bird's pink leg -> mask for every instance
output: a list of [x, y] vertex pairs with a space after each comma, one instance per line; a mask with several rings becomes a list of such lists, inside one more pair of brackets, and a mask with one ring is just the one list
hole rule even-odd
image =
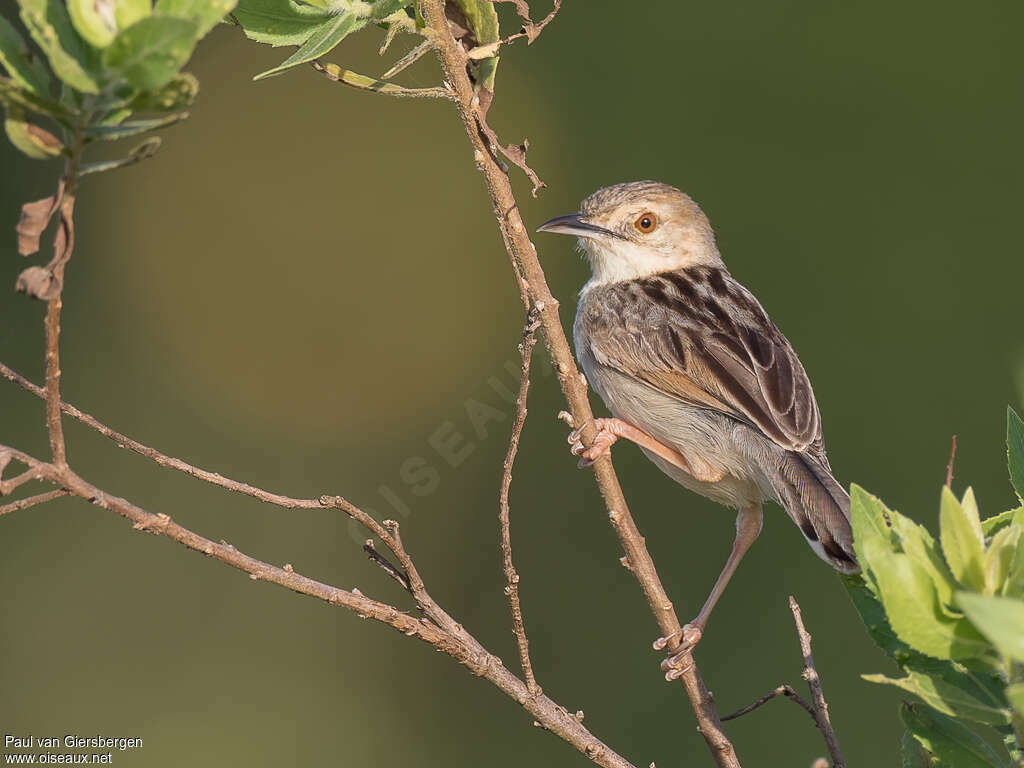
[[594, 463], [600, 456], [605, 455], [619, 438], [627, 439], [675, 465], [698, 480], [705, 482], [719, 482], [725, 474], [717, 471], [698, 457], [688, 458], [634, 426], [617, 418], [598, 418], [593, 421], [598, 431], [592, 446], [584, 448], [581, 441], [581, 428], [571, 432], [568, 438], [573, 455], [581, 456], [580, 466], [585, 467]]
[[[740, 562], [760, 533], [762, 526], [762, 510], [760, 504], [754, 504], [739, 510], [736, 522], [736, 535], [731, 553], [709, 596], [697, 617], [681, 628], [681, 641], [678, 649], [662, 662], [661, 667], [665, 671], [667, 680], [673, 680], [685, 672], [689, 663], [689, 655], [701, 638], [711, 612], [721, 596]], [[668, 638], [659, 638], [654, 644], [655, 650], [661, 650], [668, 646]]]

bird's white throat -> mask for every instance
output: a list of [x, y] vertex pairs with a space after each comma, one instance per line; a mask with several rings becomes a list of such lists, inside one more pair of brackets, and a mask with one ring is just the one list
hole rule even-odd
[[671, 248], [662, 249], [622, 239], [580, 237], [579, 246], [590, 262], [593, 277], [583, 288], [583, 293], [591, 286], [644, 278], [654, 274], [697, 266], [724, 266], [718, 250], [713, 241], [699, 240], [683, 243], [674, 243]]

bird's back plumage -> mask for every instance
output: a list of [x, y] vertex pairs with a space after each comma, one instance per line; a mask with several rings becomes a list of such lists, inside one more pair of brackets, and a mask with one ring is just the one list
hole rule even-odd
[[808, 377], [793, 348], [753, 295], [719, 265], [698, 265], [618, 282], [589, 284], [582, 293], [575, 326], [577, 354], [592, 385], [615, 414], [687, 456], [696, 454], [726, 474], [718, 483], [702, 483], [654, 456], [650, 458], [680, 483], [723, 504], [737, 507], [771, 498], [783, 506], [821, 557], [841, 571], [857, 571], [849, 522], [849, 497], [832, 475], [825, 453], [819, 410]]

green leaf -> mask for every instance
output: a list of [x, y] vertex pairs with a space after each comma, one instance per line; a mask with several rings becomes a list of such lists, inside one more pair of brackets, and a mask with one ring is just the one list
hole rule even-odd
[[985, 585], [985, 577], [983, 568], [984, 550], [984, 539], [973, 491], [969, 488], [964, 496], [963, 503], [959, 502], [948, 487], [943, 486], [942, 490], [940, 512], [940, 525], [942, 549], [953, 575], [961, 585], [974, 590], [983, 590]]
[[150, 15], [152, 11], [152, 5], [151, 0], [115, 0], [115, 18], [118, 29], [123, 29], [131, 26], [142, 19]]
[[1012, 408], [1008, 407], [1007, 412], [1007, 435], [1008, 465], [1011, 482], [1019, 498], [1024, 502], [1024, 423]]
[[347, 36], [366, 25], [367, 19], [348, 12], [338, 14], [321, 24], [295, 53], [279, 65], [254, 77], [254, 80], [261, 80], [278, 74], [313, 60], [329, 52]]
[[933, 755], [923, 748], [909, 731], [905, 731], [901, 739], [901, 748], [902, 768], [932, 768], [937, 764]]
[[11, 111], [4, 123], [5, 130], [12, 144], [26, 155], [34, 159], [48, 160], [60, 155], [64, 149], [63, 145], [57, 138], [47, 131], [27, 121], [24, 116], [16, 111]]
[[957, 686], [919, 672], [911, 672], [904, 678], [891, 678], [881, 674], [861, 675], [863, 679], [875, 683], [893, 685], [917, 696], [934, 709], [950, 716], [966, 718], [982, 723], [996, 725], [1004, 725], [1011, 722], [1011, 714], [1007, 709], [986, 704]]
[[968, 695], [995, 709], [1006, 708], [1003, 693], [1004, 683], [999, 671], [976, 659], [960, 661], [940, 660], [926, 655], [915, 650], [898, 638], [890, 626], [881, 603], [860, 576], [843, 575], [842, 580], [874, 642], [907, 672], [913, 672], [943, 681], [963, 691]]
[[1003, 528], [994, 536], [985, 553], [983, 564], [985, 579], [985, 594], [991, 594], [1004, 593], [1014, 560], [1020, 547], [1022, 529], [1016, 525], [1010, 525]]
[[32, 37], [46, 56], [54, 73], [62, 80], [76, 90], [87, 93], [99, 93], [99, 86], [93, 70], [92, 54], [76, 31], [65, 6], [61, 0], [18, 0], [21, 7], [21, 17]]
[[235, 7], [237, 0], [157, 0], [154, 11], [193, 21], [197, 25], [196, 38], [202, 38]]
[[132, 165], [153, 156], [161, 144], [160, 137], [152, 137], [133, 149], [127, 157], [118, 160], [97, 162], [83, 166], [78, 175], [81, 176], [118, 169]]
[[1004, 595], [1009, 597], [1024, 598], [1024, 507], [1015, 514], [1011, 528], [1020, 530], [1021, 534], [1015, 549], [1014, 555], [1009, 567], [1002, 591]]
[[68, 108], [54, 101], [44, 98], [17, 86], [9, 79], [0, 77], [0, 104], [8, 108], [15, 108], [35, 113], [49, 116], [66, 125], [75, 116], [80, 113], [76, 110]]
[[957, 604], [962, 608], [968, 618], [984, 636], [988, 638], [1003, 655], [1019, 662], [1024, 662], [1024, 600], [1005, 597], [988, 596], [967, 592], [957, 592]]
[[371, 14], [373, 19], [379, 21], [411, 5], [413, 0], [375, 0]]
[[114, 40], [118, 29], [115, 17], [115, 9], [113, 0], [67, 0], [67, 8], [74, 27], [84, 40], [96, 48], [105, 48]]
[[865, 580], [881, 601], [889, 623], [898, 638], [919, 652], [941, 659], [957, 659], [977, 656], [989, 650], [987, 644], [963, 617], [946, 608], [947, 603], [952, 604], [952, 583], [931, 538], [924, 529], [898, 513], [887, 509], [881, 501], [854, 484], [851, 490], [851, 516], [856, 554], [864, 570]]
[[27, 89], [40, 96], [45, 96], [49, 93], [50, 81], [49, 73], [39, 60], [35, 58], [29, 48], [15, 28], [4, 17], [0, 15], [0, 63], [16, 84]]
[[993, 749], [975, 733], [951, 718], [927, 708], [908, 704], [904, 704], [901, 710], [901, 717], [905, 725], [923, 747], [934, 755], [940, 761], [951, 768], [1001, 768], [1003, 762]]
[[121, 78], [137, 90], [151, 90], [162, 86], [173, 78], [190, 57], [196, 41], [196, 23], [189, 20], [153, 14], [122, 30], [112, 44], [104, 50], [103, 59], [105, 65], [116, 72]]
[[140, 93], [131, 100], [128, 105], [133, 111], [169, 111], [188, 107], [194, 102], [199, 90], [199, 84], [196, 78], [188, 73], [181, 73], [173, 77], [169, 82], [157, 89]]
[[902, 664], [908, 655], [915, 652], [895, 634], [890, 625], [881, 602], [873, 589], [869, 587], [863, 573], [859, 575], [840, 574], [840, 578], [846, 589], [872, 640], [893, 659]]
[[127, 108], [115, 109], [107, 113], [97, 121], [96, 125], [109, 126], [114, 126], [119, 125], [132, 114], [132, 110]]
[[[477, 46], [495, 42], [500, 39], [499, 20], [494, 4], [486, 0], [455, 0], [455, 3], [464, 14]], [[475, 66], [474, 79], [478, 87], [482, 87], [493, 93], [497, 67], [499, 57], [495, 56], [478, 61]]]
[[325, 9], [304, 4], [300, 5], [293, 0], [240, 0], [233, 14], [242, 27], [247, 37], [258, 42], [269, 44], [275, 47], [290, 45], [301, 46], [322, 23], [331, 18], [331, 13]]
[[180, 112], [161, 118], [149, 120], [142, 120], [123, 123], [116, 125], [91, 125], [85, 129], [85, 137], [90, 140], [115, 140], [135, 136], [172, 125], [185, 119], [190, 115], [186, 112]]
[[1017, 683], [1007, 687], [1006, 692], [1006, 696], [1008, 700], [1015, 709], [1019, 715], [1024, 716], [1024, 683]]
[[986, 537], [990, 537], [1006, 526], [1010, 524], [1015, 514], [1020, 510], [1024, 510], [1024, 507], [1019, 507], [1004, 512], [986, 519], [981, 522], [983, 532]]
[[948, 659], [967, 658], [978, 655], [985, 650], [985, 644], [975, 642], [965, 621], [950, 618], [942, 612], [934, 582], [926, 569], [907, 555], [879, 549], [878, 543], [869, 541], [865, 549], [873, 561], [872, 565], [885, 611], [896, 634], [913, 648], [930, 656]]

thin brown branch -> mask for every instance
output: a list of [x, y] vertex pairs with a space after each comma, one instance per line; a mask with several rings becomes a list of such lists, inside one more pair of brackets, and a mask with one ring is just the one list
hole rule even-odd
[[[128, 519], [136, 530], [162, 535], [244, 572], [257, 581], [266, 581], [353, 611], [363, 618], [370, 618], [390, 626], [407, 636], [416, 637], [448, 655], [477, 675], [483, 677], [526, 709], [541, 725], [573, 746], [597, 764], [609, 768], [636, 768], [599, 740], [563, 707], [543, 695], [536, 696], [492, 654], [427, 596], [413, 568], [410, 578], [412, 591], [422, 590], [416, 600], [424, 603], [425, 618], [415, 618], [386, 603], [367, 597], [357, 590], [346, 590], [328, 585], [297, 573], [292, 566], [276, 567], [245, 554], [226, 542], [215, 542], [180, 525], [167, 515], [151, 513], [124, 499], [108, 493], [86, 481], [68, 467], [40, 461], [12, 448], [0, 446], [0, 452], [24, 464], [39, 477], [57, 485], [68, 492]], [[379, 524], [364, 512], [340, 497], [322, 497], [320, 504], [341, 508], [362, 523], [373, 522], [368, 528], [381, 537], [404, 566], [411, 563], [398, 535], [397, 524]]]
[[738, 718], [755, 710], [764, 704], [776, 697], [782, 695], [793, 701], [801, 707], [816, 721], [815, 714], [812, 706], [802, 697], [789, 684], [784, 684], [777, 687], [752, 703], [732, 713], [721, 718], [723, 722]]
[[29, 482], [36, 480], [41, 479], [41, 471], [35, 467], [29, 467], [28, 469], [16, 476], [7, 480], [0, 479], [0, 496], [8, 495], [21, 486]]
[[381, 80], [387, 80], [399, 74], [420, 59], [433, 48], [429, 41], [424, 40], [413, 48], [396, 62], [385, 72], [381, 76]]
[[[153, 461], [160, 466], [178, 471], [208, 483], [249, 496], [263, 502], [287, 508], [318, 509], [324, 507], [318, 499], [300, 499], [273, 493], [251, 485], [227, 478], [219, 474], [192, 465], [180, 459], [172, 457], [139, 442], [103, 424], [92, 416], [67, 403], [62, 401], [60, 407], [63, 412], [113, 441], [120, 447], [128, 449]], [[45, 398], [45, 390], [0, 362], [0, 375], [37, 397]]]
[[945, 483], [946, 487], [951, 489], [952, 485], [955, 459], [957, 447], [957, 435], [952, 435], [950, 456], [946, 471], [946, 479]]
[[69, 492], [63, 489], [59, 489], [47, 492], [19, 500], [0, 507], [0, 516], [5, 515], [11, 512], [22, 510], [68, 495]]
[[368, 539], [363, 545], [362, 549], [374, 563], [381, 567], [387, 574], [399, 583], [402, 587], [408, 591], [410, 590], [409, 582], [407, 576], [376, 550], [372, 539]]
[[827, 703], [824, 696], [820, 679], [814, 663], [811, 647], [811, 636], [805, 628], [800, 607], [794, 597], [790, 595], [789, 602], [799, 638], [804, 666], [801, 677], [808, 683], [813, 703], [812, 708], [814, 718], [824, 738], [834, 768], [847, 768], [840, 749], [837, 737], [831, 723]]
[[452, 95], [449, 90], [443, 87], [421, 88], [408, 88], [383, 80], [362, 75], [330, 63], [325, 64], [315, 59], [311, 64], [315, 70], [321, 73], [329, 80], [340, 83], [363, 90], [390, 96], [416, 98], [432, 98], [451, 99]]
[[68, 161], [64, 178], [60, 181], [63, 195], [60, 203], [58, 229], [54, 245], [54, 258], [51, 264], [51, 285], [55, 287], [56, 294], [49, 298], [45, 322], [46, 378], [46, 420], [53, 461], [59, 467], [67, 466], [66, 449], [60, 407], [60, 381], [61, 373], [59, 347], [64, 275], [67, 263], [73, 252], [75, 243], [74, 210], [80, 147]]
[[[446, 78], [454, 90], [456, 104], [472, 147], [477, 165], [484, 177], [491, 196], [495, 216], [514, 269], [526, 282], [531, 302], [539, 307], [545, 341], [575, 423], [585, 425], [581, 435], [584, 445], [590, 446], [596, 434], [585, 381], [577, 368], [558, 314], [559, 303], [550, 292], [534, 246], [527, 233], [507, 173], [496, 160], [481, 135], [473, 88], [465, 69], [465, 54], [449, 32], [441, 0], [423, 0], [421, 8], [441, 58]], [[668, 649], [672, 653], [679, 648], [680, 623], [622, 493], [610, 459], [606, 454], [594, 463], [595, 475], [613, 527], [621, 542], [630, 568], [640, 583], [662, 635], [670, 638]], [[732, 745], [722, 728], [712, 697], [701, 679], [696, 664], [691, 663], [680, 677], [697, 719], [699, 728], [717, 765], [723, 768], [736, 768], [740, 765]]]
[[503, 567], [507, 585], [504, 591], [508, 597], [521, 665], [527, 686], [533, 695], [539, 695], [542, 691], [536, 682], [529, 653], [529, 645], [524, 623], [519, 594], [520, 578], [512, 559], [509, 494], [512, 480], [512, 472], [527, 414], [527, 400], [530, 384], [530, 372], [533, 348], [536, 342], [535, 332], [540, 325], [537, 308], [533, 308], [528, 314], [519, 349], [522, 358], [520, 385], [516, 402], [516, 413], [504, 462], [499, 498], [499, 518]]
[[[106, 426], [90, 415], [67, 403], [61, 403], [62, 411], [123, 447], [148, 458], [163, 467], [170, 468], [230, 491], [241, 493], [263, 502], [291, 509], [311, 509], [334, 508], [343, 511], [380, 539], [399, 563], [395, 570], [401, 576], [400, 581], [416, 600], [418, 606], [429, 618], [456, 635], [465, 630], [439, 607], [429, 595], [415, 565], [402, 544], [397, 521], [386, 520], [381, 523], [341, 496], [322, 496], [318, 499], [296, 498], [282, 495], [205, 470], [140, 443]], [[44, 390], [0, 362], [0, 375], [36, 396], [44, 397]], [[36, 473], [30, 479], [38, 477], [38, 470], [31, 467], [28, 472]], [[12, 453], [15, 459], [20, 454]]]

